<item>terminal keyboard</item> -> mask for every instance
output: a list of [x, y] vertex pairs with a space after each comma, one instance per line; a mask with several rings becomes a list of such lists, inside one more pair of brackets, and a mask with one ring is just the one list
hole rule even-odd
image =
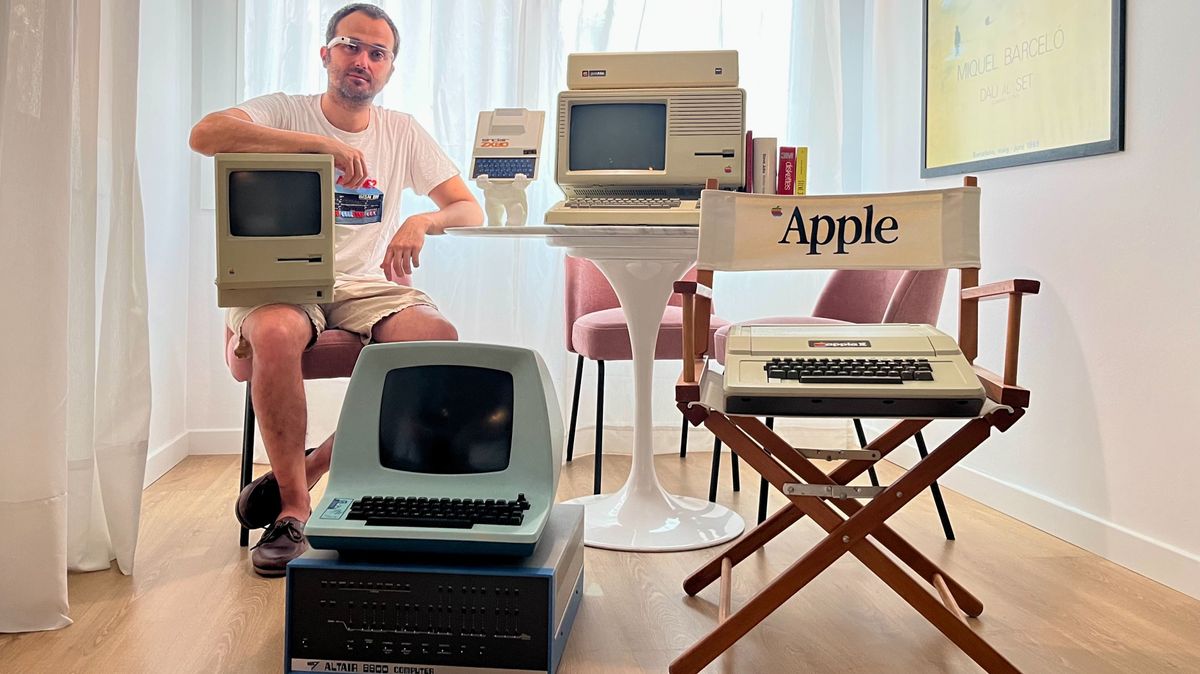
[[346, 520], [364, 520], [365, 526], [428, 527], [468, 529], [478, 524], [518, 526], [522, 524], [525, 511], [531, 507], [524, 493], [519, 493], [516, 499], [486, 499], [389, 496], [365, 496], [352, 503]]

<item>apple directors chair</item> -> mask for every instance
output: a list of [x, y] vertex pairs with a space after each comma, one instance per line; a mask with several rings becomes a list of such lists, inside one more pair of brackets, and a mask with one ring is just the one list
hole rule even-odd
[[[888, 519], [997, 431], [1006, 431], [1025, 414], [1030, 392], [1016, 384], [1022, 296], [1039, 292], [1038, 281], [1017, 279], [979, 286], [979, 189], [971, 176], [962, 188], [890, 194], [790, 197], [704, 191], [702, 199], [697, 280], [676, 282], [676, 290], [684, 295], [684, 370], [677, 387], [677, 404], [692, 424], [703, 424], [789, 500], [786, 505], [683, 581], [684, 592], [695, 595], [719, 579], [718, 625], [670, 664], [672, 674], [697, 673], [848, 552], [860, 561], [987, 672], [1016, 672], [1016, 668], [973, 629], [973, 619], [982, 614], [983, 603], [887, 524]], [[724, 372], [707, 369], [705, 334], [714, 272], [808, 268], [907, 269], [960, 269], [958, 341], [925, 325], [747, 327], [746, 340], [754, 349], [734, 351], [735, 329], [730, 332]], [[899, 418], [895, 425], [860, 450], [817, 450], [793, 447], [756, 417], [815, 416]], [[732, 568], [805, 517], [825, 531], [827, 535], [738, 609], [731, 612]], [[930, 423], [931, 417], [954, 419], [962, 426], [890, 485], [876, 487], [848, 484]], [[1007, 297], [1008, 317], [1002, 375], [976, 366], [979, 300]], [[915, 362], [917, 376], [864, 384], [863, 378], [893, 379], [891, 370], [864, 375], [812, 364], [828, 360], [874, 369], [874, 363]], [[888, 358], [899, 334], [928, 338], [929, 359]], [[852, 350], [854, 358], [770, 358], [772, 353], [807, 355], [824, 350], [832, 355]], [[843, 459], [827, 475], [812, 460]], [[952, 382], [964, 394], [932, 394]], [[825, 369], [795, 372], [800, 366]]]

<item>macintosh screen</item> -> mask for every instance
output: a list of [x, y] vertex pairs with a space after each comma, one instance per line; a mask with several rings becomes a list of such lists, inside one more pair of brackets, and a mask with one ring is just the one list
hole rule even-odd
[[514, 393], [513, 376], [509, 372], [487, 368], [453, 365], [425, 365], [390, 370], [386, 375], [380, 402], [379, 443], [380, 464], [385, 468], [416, 473], [447, 474], [469, 474], [502, 471], [508, 467], [512, 442]]
[[665, 170], [666, 142], [666, 105], [662, 103], [592, 103], [572, 105], [569, 119], [569, 154], [568, 167], [570, 171], [623, 170]]
[[322, 214], [320, 173], [313, 171], [249, 170], [234, 170], [228, 174], [228, 203], [230, 234], [236, 237], [268, 237], [315, 236], [321, 233]]

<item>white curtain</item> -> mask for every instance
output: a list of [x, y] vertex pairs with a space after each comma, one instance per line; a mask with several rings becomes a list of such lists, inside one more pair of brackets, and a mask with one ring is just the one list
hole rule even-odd
[[0, 274], [9, 313], [3, 352], [5, 381], [0, 398], [0, 542], [0, 632], [44, 630], [68, 626], [67, 572], [106, 569], [114, 559], [123, 573], [133, 572], [150, 415], [149, 364], [143, 224], [134, 137], [138, 54], [138, 0], [7, 0], [0, 3], [0, 181], [3, 263]]
[[[397, 23], [401, 36], [394, 77], [375, 102], [414, 114], [463, 170], [469, 164], [478, 111], [501, 107], [524, 107], [548, 111], [542, 153], [553, 158], [555, 97], [565, 86], [566, 54], [582, 51], [737, 49], [740, 57], [740, 86], [747, 90], [747, 126], [757, 136], [776, 136], [782, 144], [810, 147], [809, 193], [856, 191], [861, 183], [862, 62], [865, 0], [443, 0], [385, 0], [379, 3]], [[536, 240], [485, 240], [439, 237], [430, 239], [414, 282], [432, 295], [466, 340], [517, 344], [537, 349], [547, 361], [568, 411], [575, 357], [565, 352], [562, 253]], [[243, 98], [271, 92], [310, 93], [324, 91], [326, 79], [318, 57], [328, 16], [345, 3], [341, 0], [246, 0], [241, 34]], [[824, 273], [743, 274], [722, 279], [715, 298], [718, 314], [732, 320], [809, 311], [825, 277]], [[632, 426], [632, 368], [613, 362], [606, 373], [605, 426]], [[679, 374], [675, 363], [657, 365], [654, 397], [656, 426], [678, 430], [679, 422], [671, 387]], [[529, 188], [530, 224], [562, 196], [550, 168]], [[580, 427], [591, 424], [592, 385], [584, 385]], [[431, 208], [431, 202], [405, 195], [404, 214]]]

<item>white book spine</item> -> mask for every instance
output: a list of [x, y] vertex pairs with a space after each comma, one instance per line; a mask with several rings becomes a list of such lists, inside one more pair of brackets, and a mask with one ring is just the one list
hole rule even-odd
[[776, 194], [777, 164], [777, 138], [771, 137], [753, 138], [754, 164], [754, 172], [752, 182], [752, 192], [759, 194]]

